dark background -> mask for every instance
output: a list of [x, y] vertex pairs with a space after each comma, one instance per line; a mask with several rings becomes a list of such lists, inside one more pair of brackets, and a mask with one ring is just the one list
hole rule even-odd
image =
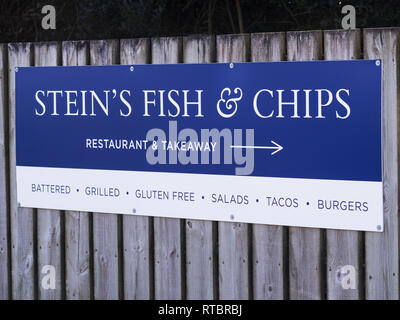
[[[307, 0], [149, 0], [63, 0], [43, 1], [21, 0], [0, 0], [0, 42], [42, 41], [55, 40], [101, 39], [169, 36], [212, 33], [219, 34], [321, 29], [340, 29], [342, 17], [341, 8], [348, 3], [356, 8], [356, 28], [375, 27], [393, 27], [400, 26], [400, 0], [362, 0], [350, 1], [328, 0], [315, 1]], [[56, 11], [56, 30], [43, 30], [41, 26], [42, 17], [41, 8], [47, 4], [55, 5]]]

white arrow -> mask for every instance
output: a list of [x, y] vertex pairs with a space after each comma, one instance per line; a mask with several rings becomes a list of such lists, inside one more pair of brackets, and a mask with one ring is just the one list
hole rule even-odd
[[271, 143], [275, 145], [273, 146], [242, 146], [232, 145], [231, 148], [239, 148], [256, 149], [273, 149], [276, 150], [271, 153], [271, 155], [273, 155], [282, 150], [283, 148], [282, 146], [275, 142], [271, 140]]

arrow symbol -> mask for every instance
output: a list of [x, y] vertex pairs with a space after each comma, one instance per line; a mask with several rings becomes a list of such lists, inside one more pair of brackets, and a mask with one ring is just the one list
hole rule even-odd
[[282, 150], [283, 148], [282, 146], [275, 142], [271, 140], [271, 143], [275, 145], [273, 146], [248, 146], [232, 145], [231, 148], [236, 148], [253, 149], [271, 149], [276, 150], [272, 152], [271, 155], [273, 155]]

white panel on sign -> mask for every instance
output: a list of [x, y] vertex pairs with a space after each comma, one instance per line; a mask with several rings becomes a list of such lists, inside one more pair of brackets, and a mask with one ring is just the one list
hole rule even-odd
[[[169, 173], [157, 173], [126, 171], [21, 167], [17, 167], [18, 193], [22, 205], [28, 207], [57, 207], [63, 210], [89, 211], [159, 216], [163, 217], [200, 219], [294, 226], [377, 231], [382, 231], [382, 216], [375, 213], [382, 212], [382, 182], [337, 181], [300, 179], [183, 174]], [[63, 180], [63, 185], [58, 184]]]

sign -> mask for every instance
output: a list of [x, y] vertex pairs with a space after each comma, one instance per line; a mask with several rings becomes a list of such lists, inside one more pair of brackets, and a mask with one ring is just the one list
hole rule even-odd
[[356, 61], [334, 61], [247, 63], [59, 67], [23, 67], [16, 69], [16, 154], [18, 199], [20, 206], [67, 210], [72, 210], [279, 225], [375, 231], [383, 231], [381, 132], [381, 60]]

